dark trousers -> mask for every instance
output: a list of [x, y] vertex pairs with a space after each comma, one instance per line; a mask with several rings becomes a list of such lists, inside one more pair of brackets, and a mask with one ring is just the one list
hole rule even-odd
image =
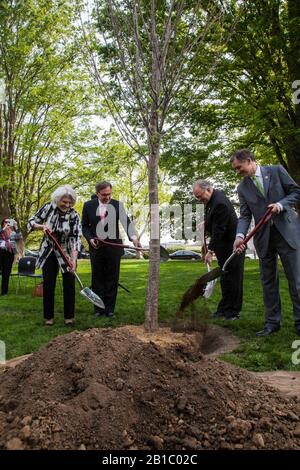
[[[51, 252], [42, 269], [43, 273], [43, 278], [44, 290], [43, 299], [44, 319], [52, 319], [54, 316], [54, 309], [55, 289], [59, 266], [55, 253]], [[74, 318], [75, 306], [75, 279], [74, 274], [70, 272], [62, 273], [63, 283], [64, 311], [64, 318], [67, 319]]]
[[105, 304], [105, 313], [114, 312], [117, 296], [121, 257], [123, 253], [122, 249], [107, 246], [103, 246], [96, 250], [91, 250], [91, 257], [90, 255], [92, 272], [92, 290], [97, 294], [98, 294]]
[[[230, 262], [226, 268], [226, 273], [222, 274], [220, 281], [222, 296], [217, 309], [219, 311], [229, 315], [238, 313], [242, 310], [243, 294], [243, 277], [245, 253], [235, 256]], [[231, 254], [233, 249], [233, 242], [217, 250], [215, 250], [219, 266], [221, 267]]]
[[9, 280], [11, 272], [14, 259], [14, 254], [6, 250], [0, 249], [0, 267], [2, 271], [1, 296], [2, 295], [6, 295], [8, 292]]
[[280, 324], [281, 318], [281, 302], [279, 288], [278, 255], [279, 255], [288, 282], [290, 295], [292, 301], [295, 323], [296, 327], [300, 326], [300, 250], [291, 248], [273, 224], [271, 227], [268, 250], [264, 258], [260, 258], [260, 268], [264, 299], [265, 311], [265, 321], [266, 325], [276, 325]]

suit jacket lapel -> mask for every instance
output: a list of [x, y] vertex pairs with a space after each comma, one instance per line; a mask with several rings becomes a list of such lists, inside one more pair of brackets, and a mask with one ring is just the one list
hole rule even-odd
[[261, 171], [262, 175], [264, 190], [266, 199], [267, 197], [267, 196], [270, 184], [270, 179], [271, 175], [267, 167], [261, 167]]
[[96, 225], [100, 219], [100, 215], [99, 202], [98, 198], [94, 198], [96, 199], [93, 199], [92, 212], [92, 216], [94, 217], [95, 215], [96, 219]]
[[207, 204], [205, 206], [205, 226], [209, 226], [211, 223], [210, 218], [211, 220], [211, 212], [214, 206], [214, 204], [216, 192], [215, 192], [216, 190], [215, 189], [211, 197], [211, 198]]

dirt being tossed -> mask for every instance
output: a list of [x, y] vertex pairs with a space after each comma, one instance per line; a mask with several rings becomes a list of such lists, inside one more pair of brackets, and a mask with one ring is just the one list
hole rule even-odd
[[172, 341], [155, 337], [140, 337], [130, 328], [95, 329], [84, 332], [74, 332], [54, 340], [13, 369], [6, 370], [0, 374], [0, 449], [103, 449], [107, 450], [124, 449], [170, 449], [175, 450], [220, 449], [300, 449], [300, 405], [297, 399], [285, 397], [247, 372], [203, 355], [200, 344], [202, 340], [199, 334], [172, 334]]

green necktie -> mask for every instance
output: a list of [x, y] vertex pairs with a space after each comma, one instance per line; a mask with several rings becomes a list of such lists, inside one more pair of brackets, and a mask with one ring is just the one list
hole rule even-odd
[[265, 193], [264, 195], [264, 189], [262, 185], [258, 176], [257, 175], [253, 175], [255, 176], [252, 176], [252, 179], [255, 185], [260, 192], [264, 197]]

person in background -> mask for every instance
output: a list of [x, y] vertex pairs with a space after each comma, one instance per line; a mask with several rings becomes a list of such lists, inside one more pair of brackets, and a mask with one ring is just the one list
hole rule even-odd
[[264, 328], [256, 333], [257, 336], [267, 336], [279, 330], [281, 325], [281, 304], [279, 288], [278, 254], [280, 258], [288, 281], [290, 294], [293, 306], [296, 333], [300, 337], [300, 221], [294, 206], [300, 202], [300, 188], [287, 172], [281, 165], [259, 166], [252, 152], [247, 149], [242, 149], [235, 152], [231, 157], [230, 161], [233, 169], [244, 178], [237, 187], [240, 203], [240, 216], [238, 222], [236, 237], [233, 248], [239, 252], [246, 248], [243, 242], [249, 228], [252, 217], [258, 222], [270, 207], [274, 216], [254, 235], [254, 244], [259, 257], [261, 278], [263, 289], [265, 312], [265, 323]]
[[[75, 312], [75, 278], [73, 272], [76, 268], [77, 257], [81, 242], [80, 238], [81, 234], [81, 227], [79, 214], [75, 211], [73, 207], [76, 201], [76, 194], [70, 185], [64, 185], [57, 188], [53, 193], [51, 197], [51, 202], [47, 203], [37, 211], [35, 215], [29, 219], [28, 226], [28, 230], [41, 230], [45, 233], [40, 246], [37, 262], [37, 267], [42, 267], [44, 288], [43, 303], [43, 309], [45, 324], [51, 326], [54, 322], [54, 306], [56, 281], [59, 267], [62, 273], [63, 283], [64, 311], [64, 323], [67, 325], [73, 325]], [[47, 236], [45, 232], [48, 228], [57, 239], [62, 248], [69, 257], [72, 264], [72, 271], [68, 267], [53, 243]]]
[[[232, 254], [232, 246], [235, 239], [237, 221], [237, 217], [233, 205], [223, 192], [214, 188], [210, 182], [206, 180], [196, 180], [193, 186], [194, 197], [205, 205], [205, 220], [204, 229], [205, 235], [209, 235], [210, 239], [205, 257], [205, 262], [211, 266], [214, 253], [216, 256], [220, 267], [222, 267], [227, 258]], [[226, 269], [226, 275], [222, 275], [220, 280], [222, 296], [214, 316], [223, 318], [227, 320], [237, 320], [242, 307], [243, 295], [243, 281], [244, 255], [233, 258]]]
[[[92, 271], [92, 289], [103, 301], [105, 305], [105, 310], [101, 310], [96, 306], [94, 312], [96, 317], [104, 315], [110, 318], [114, 316], [115, 305], [117, 296], [121, 257], [124, 253], [124, 248], [110, 245], [109, 243], [113, 243], [120, 246], [122, 243], [119, 232], [119, 223], [120, 221], [129, 238], [133, 243], [135, 247], [141, 247], [132, 223], [126, 214], [125, 209], [122, 203], [116, 200], [112, 199], [112, 184], [106, 181], [98, 182], [95, 188], [97, 197], [85, 202], [82, 214], [82, 228], [83, 234], [90, 246], [90, 256]], [[101, 239], [108, 243], [99, 244], [97, 239]]]
[[0, 268], [2, 272], [1, 295], [8, 295], [9, 281], [11, 272], [15, 254], [17, 253], [17, 241], [22, 240], [22, 234], [18, 229], [17, 222], [13, 219], [8, 218], [4, 218], [1, 223], [0, 238]]

